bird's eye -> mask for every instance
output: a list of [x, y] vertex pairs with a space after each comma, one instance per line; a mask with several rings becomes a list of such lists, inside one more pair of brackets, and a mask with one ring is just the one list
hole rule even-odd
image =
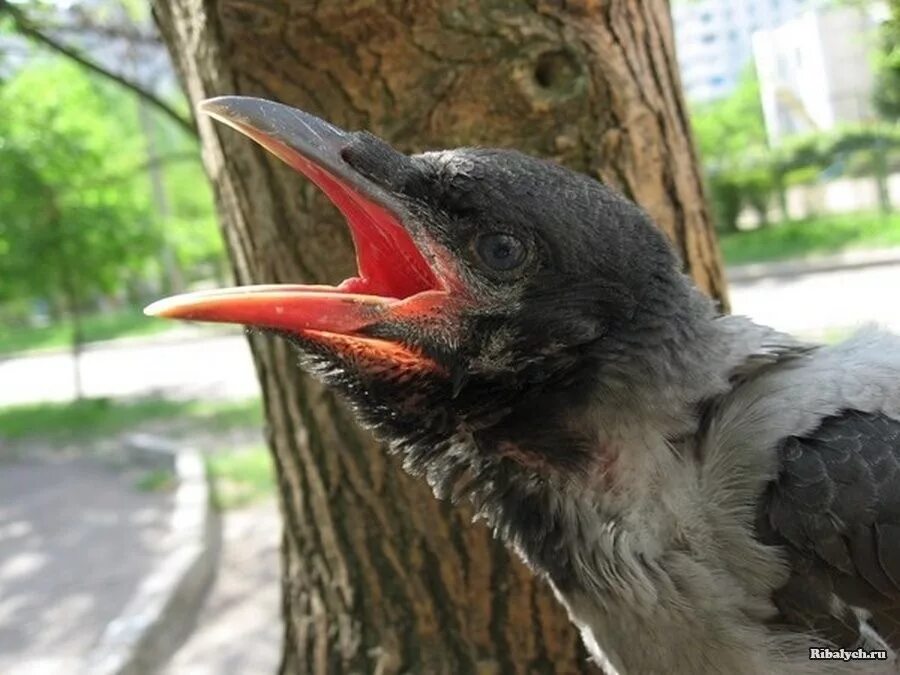
[[518, 239], [511, 235], [503, 233], [486, 233], [478, 236], [475, 242], [475, 251], [482, 262], [494, 271], [510, 271], [520, 266], [526, 260], [526, 246]]

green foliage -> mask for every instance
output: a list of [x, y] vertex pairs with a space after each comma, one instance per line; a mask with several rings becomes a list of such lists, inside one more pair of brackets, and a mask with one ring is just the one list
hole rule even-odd
[[900, 150], [900, 129], [884, 125], [848, 126], [828, 132], [817, 132], [789, 139], [775, 149], [768, 148], [756, 77], [750, 70], [731, 95], [724, 99], [695, 107], [692, 118], [695, 135], [707, 176], [708, 188], [717, 225], [724, 232], [736, 232], [738, 215], [747, 207], [755, 210], [764, 224], [773, 195], [783, 192], [790, 185], [814, 182], [825, 173], [876, 176], [885, 211], [889, 209], [885, 180], [890, 151]]
[[741, 163], [744, 155], [765, 149], [767, 140], [757, 78], [754, 71], [750, 70], [744, 74], [734, 91], [727, 98], [693, 106], [691, 119], [697, 144], [704, 163], [725, 168]]
[[733, 231], [737, 229], [737, 220], [743, 208], [748, 206], [756, 210], [762, 220], [765, 221], [768, 203], [773, 192], [777, 186], [777, 178], [766, 158], [760, 160], [755, 164], [749, 163], [745, 166], [740, 166], [729, 169], [713, 169], [708, 172], [708, 187], [717, 224], [725, 231]]
[[900, 120], [900, 0], [892, 0], [888, 3], [890, 10], [890, 16], [882, 25], [880, 31], [880, 51], [877, 62], [876, 83], [874, 90], [874, 103], [879, 112], [887, 119], [893, 121]]
[[775, 164], [778, 170], [786, 174], [811, 168], [823, 170], [833, 165], [837, 161], [858, 153], [870, 154], [877, 149], [893, 149], [900, 148], [900, 129], [882, 124], [870, 124], [868, 125], [847, 125], [828, 132], [812, 133], [789, 139], [780, 147], [775, 155]]
[[777, 186], [776, 177], [771, 170], [769, 154], [766, 147], [767, 140], [759, 93], [759, 85], [754, 71], [750, 70], [742, 78], [735, 90], [727, 98], [696, 106], [692, 112], [692, 124], [703, 164], [706, 168], [708, 187], [717, 224], [725, 231], [736, 229], [737, 218], [743, 208], [749, 205], [764, 215], [769, 197]]
[[[142, 152], [133, 103], [123, 94], [108, 85], [94, 81], [75, 66], [63, 62], [39, 60], [7, 81], [0, 91], [0, 179], [0, 300], [16, 297], [46, 297], [64, 293], [72, 303], [94, 292], [109, 292], [122, 282], [127, 271], [140, 267], [158, 247], [158, 236], [150, 225], [150, 209], [146, 191], [134, 189], [135, 176], [118, 183], [101, 179], [131, 170]], [[117, 125], [103, 124], [111, 109], [117, 112]]]
[[[54, 319], [90, 308], [101, 296], [137, 302], [195, 280], [224, 275], [223, 249], [214, 216], [210, 186], [200, 164], [196, 139], [119, 84], [85, 69], [75, 61], [37, 49], [30, 60], [13, 59], [0, 84], [0, 239], [0, 323], [24, 327], [36, 300], [49, 308]], [[136, 35], [149, 35], [149, 6], [139, 0], [106, 0], [62, 13], [57, 3], [40, 0], [16, 3], [35, 24], [58, 25], [80, 21]], [[0, 35], [16, 30], [9, 16], [0, 14]]]
[[773, 225], [769, 227], [743, 232], [723, 233], [719, 239], [724, 259], [730, 265], [771, 261], [834, 253], [850, 249], [878, 248], [888, 246], [900, 246], [900, 214], [887, 215], [864, 213], [823, 216]]
[[900, 130], [893, 125], [877, 124], [849, 125], [826, 132], [819, 132], [792, 139], [772, 154], [772, 171], [776, 177], [780, 176], [783, 184], [809, 182], [816, 171], [819, 177], [834, 177], [840, 175], [873, 177], [878, 191], [881, 212], [887, 213], [891, 211], [887, 177], [892, 157], [896, 158], [900, 149]]
[[[191, 161], [180, 161], [167, 164], [163, 175], [166, 194], [170, 204], [170, 214], [161, 221], [162, 235], [174, 251], [179, 267], [184, 270], [188, 281], [215, 276], [223, 282], [225, 255], [222, 241], [214, 211], [210, 184], [196, 155]], [[194, 143], [178, 130], [170, 128], [170, 135], [161, 137], [162, 152], [170, 156], [180, 156], [195, 149]]]

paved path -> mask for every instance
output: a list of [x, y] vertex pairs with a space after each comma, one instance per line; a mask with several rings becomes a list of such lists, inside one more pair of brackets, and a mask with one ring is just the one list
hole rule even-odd
[[134, 478], [87, 459], [27, 459], [16, 461], [0, 461], [0, 673], [7, 675], [67, 675], [80, 672], [84, 661], [109, 621], [120, 613], [141, 580], [165, 549], [170, 503], [167, 495], [141, 493], [132, 486]]
[[734, 312], [748, 315], [758, 322], [788, 332], [811, 336], [831, 336], [868, 322], [876, 322], [900, 334], [900, 264], [895, 264], [809, 274], [788, 278], [782, 277], [735, 283], [730, 288]]
[[[198, 333], [189, 340], [131, 341], [121, 345], [107, 344], [84, 352], [80, 360], [84, 395], [88, 397], [119, 397], [156, 394], [174, 398], [208, 398], [244, 399], [257, 395], [259, 390], [251, 357], [245, 338], [239, 334], [223, 336], [218, 332]], [[68, 401], [74, 397], [73, 360], [69, 353], [57, 352], [0, 360], [0, 406], [41, 401]]]
[[[180, 398], [248, 398], [259, 393], [254, 370], [245, 338], [239, 334], [223, 336], [216, 329], [209, 332], [195, 331], [191, 340], [131, 341], [125, 344], [100, 346], [87, 352], [81, 357], [85, 393], [89, 396], [120, 396], [157, 394]], [[869, 321], [878, 321], [900, 332], [900, 304], [896, 300], [900, 284], [900, 264], [893, 264], [733, 283], [730, 288], [734, 311], [748, 315], [758, 321], [786, 331], [810, 336], [827, 334]], [[70, 400], [73, 394], [71, 357], [65, 352], [0, 360], [0, 406], [21, 403]]]
[[259, 504], [226, 513], [223, 522], [222, 549], [216, 578], [198, 617], [195, 630], [175, 655], [163, 673], [167, 675], [266, 675], [276, 673], [281, 653], [282, 627], [280, 611], [280, 559], [279, 554], [281, 523], [276, 503], [271, 499]]

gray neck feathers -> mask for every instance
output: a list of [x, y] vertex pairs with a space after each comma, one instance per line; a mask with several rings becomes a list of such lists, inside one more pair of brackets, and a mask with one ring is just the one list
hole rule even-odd
[[670, 440], [691, 433], [696, 429], [698, 405], [729, 390], [729, 379], [741, 365], [764, 341], [771, 330], [757, 326], [745, 318], [718, 316], [713, 301], [699, 291], [686, 277], [680, 275], [666, 291], [650, 294], [642, 301], [633, 318], [623, 330], [615, 331], [598, 344], [598, 370], [595, 395], [590, 405], [598, 417], [598, 426], [614, 429], [623, 425], [652, 429]]
[[[574, 474], [551, 471], [542, 475], [531, 466], [491, 473], [477, 502], [486, 507], [482, 514], [537, 567], [551, 565], [566, 583], [594, 586], [596, 592], [625, 587], [612, 573], [607, 579], [601, 570], [637, 569], [635, 560], [652, 561], [674, 547], [685, 546], [685, 528], [713, 537], [707, 521], [701, 479], [703, 460], [696, 437], [704, 406], [729, 391], [735, 381], [772, 362], [797, 342], [741, 317], [717, 316], [713, 303], [682, 277], [674, 293], [657, 295], [658, 301], [644, 304], [626, 331], [614, 331], [598, 345], [598, 373], [593, 391], [577, 409], [568, 412], [567, 426], [578, 431], [579, 445], [589, 444], [588, 466]], [[511, 510], [521, 510], [521, 503], [529, 504], [528, 512], [549, 511], [533, 529]], [[566, 547], [570, 554], [545, 560], [543, 552]], [[555, 540], [549, 550], [543, 542], [531, 539], [545, 535]], [[559, 566], [562, 559], [572, 564], [566, 569]], [[505, 491], [503, 499], [493, 499], [495, 493]]]
[[[576, 442], [587, 460], [577, 471], [521, 465], [508, 459], [497, 461], [472, 448], [461, 451], [473, 464], [473, 480], [465, 487], [481, 517], [538, 572], [550, 580], [590, 645], [599, 641], [618, 667], [634, 672], [657, 672], [670, 666], [676, 672], [717, 672], [699, 659], [703, 646], [724, 650], [718, 663], [735, 672], [759, 672], [754, 663], [770, 650], [762, 624], [771, 611], [769, 592], [783, 571], [777, 557], [756, 542], [744, 512], [717, 504], [704, 484], [706, 471], [700, 440], [703, 411], [743, 379], [803, 347], [790, 338], [740, 317], [719, 317], [712, 302], [680, 276], [669, 290], [641, 303], [628, 325], [610, 331], [596, 346], [588, 360], [597, 368], [585, 400], [564, 409], [558, 419], [560, 454], [571, 450], [566, 443]], [[635, 635], [652, 635], [653, 649], [634, 643]], [[753, 625], [746, 633], [732, 630]], [[461, 438], [461, 450], [470, 444]]]
[[[746, 515], [711, 502], [704, 481], [705, 466], [698, 439], [703, 409], [753, 373], [805, 348], [789, 337], [752, 323], [747, 318], [717, 316], [712, 302], [683, 279], [680, 296], [644, 306], [630, 329], [604, 340], [595, 390], [574, 423], [594, 438], [593, 462], [583, 474], [536, 476], [528, 471], [497, 485], [506, 489], [504, 499], [483, 499], [490, 508], [482, 512], [507, 542], [552, 582], [589, 643], [597, 640], [620, 668], [635, 672], [651, 672], [670, 666], [677, 672], [710, 672], [696, 649], [722, 650], [718, 663], [734, 672], [764, 672], [756, 668], [770, 648], [763, 624], [772, 611], [768, 595], [783, 573], [779, 558], [756, 542]], [[633, 636], [655, 634], [653, 650], [637, 646]]]

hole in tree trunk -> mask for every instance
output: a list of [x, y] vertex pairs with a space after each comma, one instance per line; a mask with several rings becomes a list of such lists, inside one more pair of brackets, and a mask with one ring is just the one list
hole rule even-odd
[[539, 87], [549, 93], [557, 95], [566, 95], [574, 93], [577, 88], [581, 75], [581, 67], [572, 54], [565, 50], [555, 50], [542, 53], [538, 58], [534, 70], [534, 79]]

